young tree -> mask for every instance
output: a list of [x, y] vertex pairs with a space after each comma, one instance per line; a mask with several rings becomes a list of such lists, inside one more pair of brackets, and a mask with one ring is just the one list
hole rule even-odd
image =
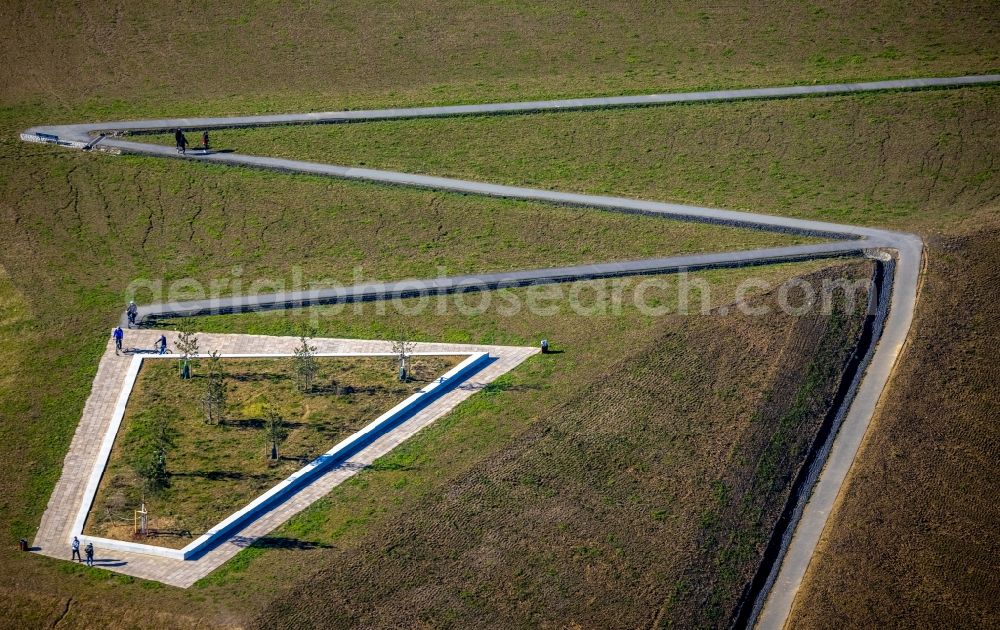
[[178, 338], [174, 344], [180, 355], [181, 375], [182, 380], [190, 378], [190, 358], [198, 354], [199, 348], [198, 339], [196, 335], [189, 330], [185, 329], [179, 333]]
[[209, 424], [217, 424], [225, 422], [225, 412], [227, 400], [227, 386], [225, 382], [225, 376], [224, 367], [217, 351], [212, 351], [208, 363], [208, 371], [203, 402], [205, 421]]
[[408, 380], [409, 376], [408, 371], [408, 359], [413, 350], [417, 342], [409, 341], [410, 335], [403, 331], [399, 331], [395, 336], [392, 346], [392, 352], [397, 355], [399, 362], [399, 380], [404, 382]]
[[143, 480], [146, 488], [150, 493], [154, 494], [170, 486], [169, 473], [167, 469], [166, 448], [163, 444], [157, 444], [135, 461], [135, 471]]
[[171, 424], [172, 413], [165, 414], [146, 412], [137, 415], [124, 439], [132, 445], [129, 449], [133, 454], [130, 464], [137, 476], [143, 481], [144, 487], [147, 491], [154, 494], [168, 487], [170, 483], [170, 477], [167, 467], [167, 454], [174, 444], [174, 430]]
[[269, 446], [269, 456], [271, 460], [278, 460], [278, 447], [287, 437], [287, 429], [284, 421], [274, 407], [270, 405], [265, 405], [264, 409], [265, 431], [266, 442]]
[[304, 393], [312, 392], [318, 371], [318, 365], [315, 357], [316, 347], [309, 344], [309, 338], [303, 335], [300, 338], [301, 345], [294, 350], [294, 365], [297, 381], [298, 389]]

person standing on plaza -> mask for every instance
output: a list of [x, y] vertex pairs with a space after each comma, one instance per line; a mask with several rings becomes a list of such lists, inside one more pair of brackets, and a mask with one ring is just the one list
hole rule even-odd
[[77, 537], [75, 535], [71, 544], [72, 553], [71, 560], [74, 561], [82, 561], [80, 554], [80, 543]]

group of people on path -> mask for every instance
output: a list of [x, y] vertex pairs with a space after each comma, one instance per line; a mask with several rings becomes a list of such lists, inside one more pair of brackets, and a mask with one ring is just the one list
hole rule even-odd
[[[115, 345], [115, 352], [117, 356], [123, 352], [124, 331], [119, 324], [112, 330], [112, 335]], [[135, 325], [138, 308], [134, 301], [130, 301], [126, 311], [127, 315], [128, 325], [130, 329]], [[167, 353], [168, 342], [164, 334], [161, 335], [154, 345], [154, 350], [161, 355]]]
[[[175, 130], [175, 141], [178, 153], [185, 154], [188, 145], [188, 141], [182, 130], [179, 128]], [[202, 145], [200, 149], [206, 152], [209, 150], [209, 134], [207, 130], [202, 132]]]
[[[83, 561], [80, 552], [80, 542], [78, 537], [74, 536], [71, 546], [72, 552], [71, 561]], [[84, 549], [87, 566], [93, 566], [94, 560], [94, 548], [92, 543], [88, 542]]]

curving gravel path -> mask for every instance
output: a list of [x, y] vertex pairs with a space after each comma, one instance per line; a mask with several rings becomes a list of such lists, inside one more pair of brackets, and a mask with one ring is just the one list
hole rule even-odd
[[544, 111], [645, 106], [716, 101], [785, 98], [879, 91], [956, 87], [1000, 82], [1000, 74], [823, 85], [472, 105], [236, 117], [149, 120], [34, 127], [21, 134], [22, 140], [53, 143], [70, 147], [202, 161], [473, 194], [543, 202], [830, 238], [830, 242], [812, 245], [490, 274], [481, 274], [219, 300], [149, 305], [140, 308], [140, 319], [232, 312], [357, 300], [371, 300], [627, 275], [659, 274], [688, 269], [758, 264], [849, 255], [891, 255], [895, 261], [890, 311], [877, 346], [780, 565], [776, 580], [756, 621], [757, 628], [779, 628], [785, 624], [795, 596], [833, 506], [905, 342], [913, 315], [921, 271], [922, 241], [915, 235], [878, 229], [736, 211], [616, 197], [579, 194], [476, 182], [464, 180], [248, 155], [199, 153], [195, 149], [181, 156], [171, 147], [119, 139], [119, 134], [157, 133], [178, 128], [194, 130], [293, 124], [340, 123], [411, 118], [539, 112]]

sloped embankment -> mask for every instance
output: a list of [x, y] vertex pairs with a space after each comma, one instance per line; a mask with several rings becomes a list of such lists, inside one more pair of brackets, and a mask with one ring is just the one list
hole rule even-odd
[[[780, 311], [777, 291], [751, 302], [769, 309], [769, 315], [734, 314], [667, 318], [658, 323], [641, 347], [626, 348], [572, 398], [555, 404], [501, 454], [481, 463], [443, 495], [428, 498], [351, 549], [325, 551], [321, 568], [259, 611], [256, 625], [444, 625], [460, 619], [462, 625], [504, 626], [530, 624], [634, 626], [672, 622], [685, 626], [725, 626], [745, 584], [752, 577], [802, 461], [835, 396], [845, 366], [860, 335], [867, 297], [859, 292], [853, 305], [838, 297], [829, 315], [816, 308], [798, 316]], [[827, 269], [805, 278], [814, 286], [839, 278], [868, 279], [870, 263], [851, 263]]]
[[1000, 338], [996, 305], [1000, 302], [1000, 222], [994, 217], [979, 225], [928, 239], [927, 272], [910, 339], [885, 400], [842, 493], [842, 503], [832, 516], [789, 619], [794, 627], [818, 628], [831, 627], [996, 627], [1000, 624], [1000, 580], [998, 576], [1000, 505], [997, 464], [1000, 453], [1000, 365], [996, 358]]

